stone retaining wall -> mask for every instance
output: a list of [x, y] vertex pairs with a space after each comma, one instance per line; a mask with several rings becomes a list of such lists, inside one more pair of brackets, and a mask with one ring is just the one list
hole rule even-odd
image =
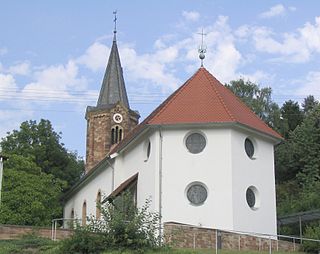
[[[22, 235], [29, 234], [33, 233], [39, 236], [52, 239], [51, 238], [51, 228], [43, 227], [22, 226], [12, 225], [0, 225], [0, 239], [2, 240], [15, 239], [21, 238]], [[57, 229], [56, 234], [56, 239], [63, 239], [71, 235], [72, 234], [72, 230], [64, 229]]]
[[[217, 246], [219, 249], [236, 250], [268, 251], [269, 251], [271, 245], [272, 251], [299, 251], [300, 245], [293, 242], [278, 240], [265, 237], [261, 237], [245, 234], [234, 233], [225, 231], [208, 228], [197, 227], [189, 225], [174, 223], [164, 223], [165, 241], [176, 247], [183, 248], [206, 249], [210, 248], [215, 249]], [[218, 231], [218, 237], [215, 236]]]

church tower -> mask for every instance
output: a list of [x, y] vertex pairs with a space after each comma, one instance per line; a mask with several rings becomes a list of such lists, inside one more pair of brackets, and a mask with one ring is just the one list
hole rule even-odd
[[[116, 27], [115, 25], [113, 42], [107, 66], [103, 80], [97, 104], [96, 106], [88, 106], [86, 112], [87, 127], [86, 146], [86, 174], [100, 161], [107, 155], [113, 145], [118, 143], [137, 125], [140, 116], [138, 112], [130, 109], [119, 55], [116, 39]], [[116, 16], [114, 22], [116, 23]]]

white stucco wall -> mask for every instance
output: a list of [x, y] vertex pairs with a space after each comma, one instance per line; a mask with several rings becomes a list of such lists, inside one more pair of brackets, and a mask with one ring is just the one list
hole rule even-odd
[[[241, 129], [221, 128], [217, 127], [195, 128], [178, 128], [161, 128], [162, 142], [161, 142], [159, 129], [150, 130], [129, 146], [115, 158], [114, 167], [114, 189], [130, 177], [139, 172], [137, 188], [137, 204], [141, 207], [147, 199], [151, 199], [151, 210], [161, 212], [162, 222], [167, 222], [171, 221], [219, 229], [276, 234], [276, 216], [273, 144], [267, 140]], [[69, 218], [73, 207], [76, 217], [81, 218], [83, 201], [87, 201], [87, 215], [95, 215], [96, 209], [95, 201], [99, 188], [105, 196], [111, 193], [112, 171], [109, 166], [93, 179], [73, 196], [65, 205], [64, 214], [65, 218]], [[193, 182], [202, 182], [208, 188], [208, 197], [203, 205], [197, 206], [191, 205], [186, 196], [186, 187]], [[205, 149], [200, 154], [193, 154], [188, 151], [185, 145], [185, 139], [191, 132], [199, 132], [205, 135], [207, 141]], [[254, 186], [259, 190], [260, 207], [253, 211], [246, 202], [246, 189], [250, 186]], [[246, 155], [244, 147], [244, 139], [249, 136], [254, 142], [256, 150], [253, 161]], [[152, 143], [150, 157], [146, 157], [148, 140]], [[161, 210], [160, 206], [160, 169], [162, 169]]]
[[[134, 149], [129, 148], [117, 156], [113, 165], [114, 169], [114, 187], [112, 190], [112, 168], [108, 166], [99, 174], [93, 177], [87, 184], [82, 186], [80, 190], [73, 194], [73, 195], [66, 203], [64, 207], [64, 218], [71, 218], [71, 212], [74, 208], [75, 218], [82, 219], [82, 208], [85, 200], [87, 204], [87, 216], [96, 215], [96, 199], [98, 191], [101, 190], [103, 196], [107, 196], [122, 183], [132, 176], [139, 172], [137, 190], [138, 193], [137, 198], [137, 205], [142, 206], [148, 198], [151, 200], [150, 208], [153, 210], [157, 209], [158, 195], [155, 194], [157, 178], [155, 167], [158, 153], [157, 150], [157, 135], [150, 133], [141, 137], [140, 141], [135, 143]], [[151, 143], [151, 150], [149, 158], [147, 158], [147, 144], [149, 139]]]
[[[157, 176], [156, 173], [158, 149], [158, 138], [156, 133], [150, 132], [144, 135], [131, 147], [122, 152], [116, 159], [115, 164], [115, 188], [118, 186], [130, 177], [139, 172], [138, 178], [137, 191], [137, 205], [142, 206], [148, 198], [151, 200], [150, 208], [154, 211], [157, 207], [156, 203], [158, 197], [155, 193], [156, 189]], [[147, 146], [150, 139], [151, 145], [150, 155], [147, 159]]]
[[80, 219], [82, 218], [82, 209], [84, 201], [86, 201], [87, 207], [87, 216], [96, 215], [96, 201], [97, 195], [99, 190], [101, 190], [102, 197], [111, 194], [112, 175], [112, 171], [111, 167], [107, 167], [107, 168], [95, 177], [87, 184], [85, 185], [69, 199], [66, 203], [64, 207], [64, 218], [71, 218], [71, 212], [74, 208], [74, 217]]
[[[163, 222], [173, 221], [177, 222], [214, 228], [233, 228], [232, 203], [232, 180], [230, 155], [231, 147], [231, 130], [218, 129], [196, 129], [164, 130], [163, 133], [163, 195], [162, 210]], [[191, 183], [196, 181], [204, 183], [208, 189], [208, 197], [203, 205], [197, 206], [191, 205], [186, 196], [186, 187]], [[185, 139], [188, 134], [194, 131], [199, 131], [205, 135], [207, 142], [205, 149], [200, 154], [193, 154], [188, 151], [185, 145]]]
[[[249, 232], [255, 232], [269, 234], [276, 234], [277, 230], [276, 223], [276, 211], [275, 188], [274, 161], [274, 153], [273, 144], [260, 136], [244, 132], [233, 130], [232, 133], [232, 159], [233, 199], [233, 213], [234, 229], [237, 230]], [[257, 209], [253, 209], [248, 206], [246, 199], [246, 189], [253, 185], [258, 191], [257, 201], [259, 204]], [[245, 140], [247, 137], [252, 140], [255, 148], [253, 159], [249, 158], [245, 152], [244, 145]]]

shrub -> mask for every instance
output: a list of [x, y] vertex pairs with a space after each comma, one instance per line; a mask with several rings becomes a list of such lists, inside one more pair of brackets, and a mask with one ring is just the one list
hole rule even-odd
[[160, 247], [162, 240], [158, 233], [160, 218], [158, 214], [149, 211], [150, 204], [150, 200], [146, 200], [145, 204], [141, 208], [137, 208], [133, 200], [132, 194], [129, 192], [125, 192], [114, 199], [109, 199], [100, 207], [102, 220], [97, 220], [93, 217], [88, 219], [88, 224], [84, 226], [77, 225], [76, 229], [72, 237], [63, 241], [61, 249], [62, 253], [99, 253], [105, 250], [112, 249], [123, 250], [127, 249], [133, 252], [142, 252], [148, 249], [155, 249]]
[[[320, 226], [316, 225], [318, 226], [307, 226], [306, 228], [304, 237], [314, 239], [320, 239]], [[304, 240], [302, 246], [303, 244], [303, 250], [308, 252], [317, 253], [320, 249], [320, 242], [316, 242]]]

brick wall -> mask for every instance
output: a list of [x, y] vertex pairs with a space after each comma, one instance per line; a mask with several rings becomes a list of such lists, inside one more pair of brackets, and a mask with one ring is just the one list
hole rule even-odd
[[[12, 225], [0, 225], [0, 239], [2, 240], [15, 239], [21, 238], [22, 235], [33, 233], [39, 236], [52, 239], [51, 238], [51, 228], [41, 227], [22, 226]], [[72, 230], [64, 229], [57, 229], [56, 238], [57, 239], [63, 239], [71, 235], [72, 234]]]
[[[266, 238], [245, 234], [241, 234], [207, 228], [197, 227], [189, 225], [173, 223], [165, 223], [164, 227], [165, 241], [175, 247], [184, 248], [192, 248], [196, 249], [199, 248], [208, 249], [210, 248], [215, 249], [217, 245], [219, 249], [235, 250], [269, 251], [270, 243], [272, 247], [272, 251], [298, 251], [300, 246], [292, 242]], [[218, 237], [215, 236], [218, 231]], [[218, 240], [216, 244], [216, 239]]]

